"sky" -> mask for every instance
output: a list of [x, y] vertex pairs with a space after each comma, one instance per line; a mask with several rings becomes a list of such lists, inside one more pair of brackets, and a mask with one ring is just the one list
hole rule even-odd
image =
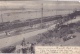
[[[43, 6], [46, 10], [46, 7], [48, 9], [52, 9], [50, 8], [55, 9], [55, 8], [62, 9], [69, 9], [76, 8], [80, 8], [79, 5], [80, 7], [80, 3], [78, 2], [61, 2], [47, 1], [42, 1], [44, 2], [40, 1], [0, 1], [0, 9], [6, 9], [4, 8], [8, 9], [12, 9], [12, 8], [16, 9], [23, 8], [36, 9], [40, 9], [42, 6], [41, 5], [43, 2]], [[58, 6], [58, 7], [57, 8], [57, 6]]]
[[[53, 1], [0, 1], [0, 14], [2, 14], [12, 12], [19, 12], [17, 11], [21, 12], [22, 9], [24, 12], [27, 11], [41, 11], [42, 6], [45, 12], [45, 10], [75, 10], [77, 9], [80, 10], [80, 3], [78, 1], [72, 2], [74, 1], [67, 1], [63, 2], [65, 1], [59, 1], [61, 2], [57, 1], [59, 2]], [[43, 3], [43, 7], [42, 5]]]
[[[72, 1], [68, 2], [70, 1], [63, 2], [65, 1], [59, 1], [61, 2], [57, 1], [59, 2], [53, 1], [0, 1], [0, 20], [1, 18], [1, 14], [2, 14], [4, 21], [12, 21], [18, 19], [24, 20], [22, 19], [26, 20], [25, 19], [33, 18], [37, 18], [41, 17], [41, 13], [40, 14], [41, 10], [42, 6], [44, 11], [44, 14], [45, 16], [49, 16], [57, 14], [56, 13], [55, 9], [56, 10], [68, 10], [66, 11], [58, 11], [60, 12], [57, 11], [58, 14], [64, 14], [69, 13], [69, 10], [71, 10], [71, 12], [76, 9], [80, 10], [80, 3], [76, 1], [74, 2]], [[32, 13], [33, 12], [29, 13], [25, 11], [40, 11], [40, 12], [38, 12]], [[51, 11], [45, 12], [47, 10], [53, 10], [53, 12]], [[2, 22], [1, 19], [0, 22]], [[25, 12], [27, 13], [22, 13]], [[43, 6], [42, 5], [43, 3]]]

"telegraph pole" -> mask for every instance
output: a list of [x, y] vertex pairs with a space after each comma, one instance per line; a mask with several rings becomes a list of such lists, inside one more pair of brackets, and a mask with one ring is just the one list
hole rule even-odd
[[41, 11], [41, 28], [43, 28], [43, 20], [42, 22], [43, 16], [43, 3], [40, 5], [42, 6]]
[[3, 19], [2, 12], [1, 10], [1, 18], [3, 24]]

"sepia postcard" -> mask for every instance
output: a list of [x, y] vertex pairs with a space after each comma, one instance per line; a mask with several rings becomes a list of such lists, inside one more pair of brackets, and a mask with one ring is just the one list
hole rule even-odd
[[22, 54], [80, 54], [80, 2], [76, 1], [21, 1], [17, 0], [19, 1], [0, 1], [0, 53], [14, 53], [19, 54], [17, 53]]

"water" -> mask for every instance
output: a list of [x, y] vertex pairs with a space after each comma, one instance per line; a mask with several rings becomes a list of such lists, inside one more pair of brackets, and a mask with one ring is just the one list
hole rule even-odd
[[[24, 20], [37, 18], [43, 17], [42, 16], [41, 12], [25, 12], [23, 13], [16, 13], [6, 14], [2, 15], [3, 20], [4, 22], [17, 20]], [[45, 17], [46, 16], [50, 16], [59, 15], [63, 15], [68, 14], [74, 12], [71, 10], [65, 10], [61, 11], [47, 11], [43, 12], [43, 16]], [[0, 18], [0, 22], [2, 22], [1, 17]], [[21, 10], [21, 12], [22, 12], [22, 11]]]

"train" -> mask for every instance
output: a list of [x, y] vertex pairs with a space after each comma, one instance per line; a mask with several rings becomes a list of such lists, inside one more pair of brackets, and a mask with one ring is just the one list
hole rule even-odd
[[55, 16], [44, 17], [42, 18], [30, 19], [23, 22], [19, 20], [16, 20], [12, 22], [8, 22], [0, 23], [0, 31], [5, 31], [6, 30], [13, 29], [21, 27], [29, 26], [33, 25], [32, 26], [36, 24], [40, 24], [42, 21], [42, 23], [51, 21], [56, 20], [60, 18], [62, 18], [62, 16], [60, 15], [56, 15], [58, 16], [53, 17]]
[[[59, 15], [46, 17], [33, 19], [30, 19], [23, 22], [19, 20], [16, 20], [12, 22], [6, 22], [0, 23], [0, 31], [5, 31], [6, 30], [13, 29], [21, 27], [30, 26], [31, 25], [40, 24], [41, 22], [45, 23], [43, 22], [47, 22], [60, 19], [66, 19], [61, 23], [63, 23], [61, 26], [60, 23], [58, 23], [51, 27], [53, 28], [54, 26], [54, 30], [57, 26], [58, 27], [60, 28], [61, 27], [69, 26], [64, 23], [63, 22], [67, 20], [67, 19], [70, 20], [68, 19], [73, 19], [73, 21], [75, 17], [79, 15], [80, 15], [80, 11], [76, 11], [72, 13], [65, 16]], [[12, 46], [7, 47], [9, 48], [4, 49], [3, 48], [1, 52], [4, 53], [4, 52], [7, 53], [11, 53], [14, 49], [15, 51], [15, 46], [10, 47]], [[10, 41], [6, 41], [6, 39], [10, 40], [14, 38], [15, 37], [17, 39], [15, 36], [14, 37], [10, 37], [9, 39], [9, 37], [4, 39], [4, 43], [2, 42], [0, 43], [4, 44], [0, 46], [2, 46], [7, 45], [5, 46], [10, 45], [12, 44], [8, 42]], [[71, 25], [71, 23], [67, 23], [69, 24], [70, 27]], [[75, 25], [80, 25], [79, 21], [78, 24]], [[13, 43], [17, 42], [18, 41], [14, 41]], [[22, 39], [17, 38], [20, 40]], [[71, 38], [70, 36], [69, 39]], [[60, 25], [60, 27], [58, 26]], [[74, 35], [73, 37], [75, 37]], [[7, 52], [7, 50], [8, 50], [8, 51]]]
[[[13, 29], [21, 27], [30, 26], [34, 26], [32, 25], [43, 23], [56, 20], [65, 18], [64, 22], [66, 19], [70, 20], [68, 19], [72, 19], [79, 15], [80, 15], [80, 11], [74, 11], [74, 12], [69, 14], [65, 16], [60, 15], [50, 16], [41, 18], [29, 19], [25, 21], [16, 20], [11, 22], [4, 22], [0, 23], [0, 31], [5, 31], [6, 30]], [[61, 22], [62, 22], [62, 21], [61, 20]]]

